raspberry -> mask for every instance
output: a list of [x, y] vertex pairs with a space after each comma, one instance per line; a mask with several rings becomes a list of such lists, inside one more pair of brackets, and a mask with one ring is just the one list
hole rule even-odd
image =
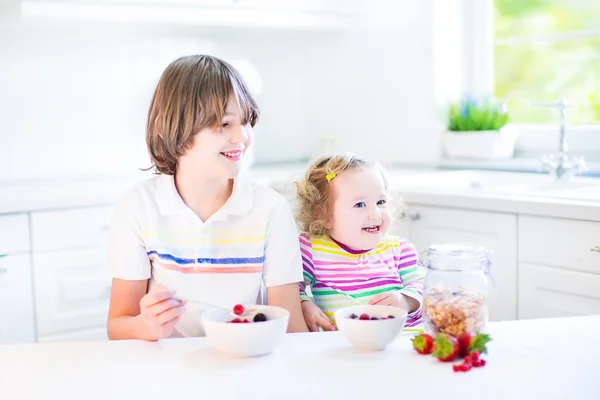
[[459, 365], [460, 371], [465, 372], [467, 372], [472, 368], [470, 364], [462, 364], [464, 365]]
[[472, 361], [472, 366], [477, 368], [482, 366], [481, 360], [476, 360]]
[[476, 351], [471, 351], [469, 355], [469, 358], [472, 360], [470, 361], [475, 361], [479, 359], [479, 353]]
[[365, 313], [364, 313], [360, 315], [359, 319], [362, 320], [369, 320], [371, 319], [369, 315]]
[[248, 323], [251, 322], [247, 319], [245, 319], [241, 322], [246, 323]]
[[243, 321], [241, 320], [242, 319], [236, 318], [231, 321], [229, 322], [234, 323], [240, 323]]
[[460, 372], [461, 370], [461, 365], [457, 364], [454, 364], [452, 367], [454, 372]]
[[254, 322], [263, 322], [267, 321], [267, 318], [265, 314], [261, 313], [258, 313], [254, 316], [253, 321]]
[[235, 315], [239, 315], [243, 314], [244, 310], [244, 309], [243, 305], [239, 304], [238, 304], [234, 306], [233, 311]]
[[359, 317], [357, 315], [353, 313], [353, 314], [350, 315], [350, 318], [352, 319], [356, 319]]
[[479, 360], [481, 367], [482, 367], [486, 365], [486, 361], [485, 359], [481, 359]]

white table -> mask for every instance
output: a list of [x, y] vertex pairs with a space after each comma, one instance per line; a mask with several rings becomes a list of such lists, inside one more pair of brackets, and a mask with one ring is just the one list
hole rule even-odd
[[392, 399], [529, 399], [533, 400], [562, 399], [600, 399], [600, 316], [493, 323], [491, 329], [493, 340], [489, 346], [488, 364], [484, 368], [474, 369], [467, 373], [454, 373], [450, 364], [440, 362], [431, 357], [418, 355], [411, 349], [410, 336], [402, 334], [385, 352], [365, 353], [353, 351], [339, 332], [286, 335], [283, 344], [271, 355], [254, 359], [233, 359], [224, 357], [210, 349], [204, 338], [162, 340], [154, 343], [137, 341], [45, 344], [0, 346], [0, 399], [171, 399], [332, 399], [376, 399], [386, 397]]

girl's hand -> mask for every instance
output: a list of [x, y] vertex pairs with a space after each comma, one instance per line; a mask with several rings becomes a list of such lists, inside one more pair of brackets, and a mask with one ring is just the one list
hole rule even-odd
[[369, 301], [368, 305], [381, 305], [397, 307], [403, 309], [407, 311], [407, 313], [411, 313], [417, 310], [419, 306], [419, 304], [417, 300], [410, 297], [404, 295], [399, 292], [395, 291], [381, 293], [375, 296]]
[[335, 330], [335, 328], [326, 315], [322, 311], [320, 308], [310, 301], [305, 300], [301, 303], [303, 315], [308, 328], [312, 332], [318, 332], [320, 326], [325, 330], [331, 331]]
[[164, 287], [157, 285], [140, 299], [140, 316], [147, 337], [151, 340], [156, 340], [170, 336], [173, 331], [176, 324], [185, 310], [185, 302], [174, 298], [171, 291]]

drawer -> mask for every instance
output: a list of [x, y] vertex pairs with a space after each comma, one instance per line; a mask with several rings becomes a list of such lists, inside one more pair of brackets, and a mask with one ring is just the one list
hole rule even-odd
[[547, 267], [533, 264], [521, 263], [519, 267], [519, 319], [568, 317], [600, 314], [600, 275]]
[[29, 255], [12, 255], [0, 258], [0, 344], [9, 344], [34, 342], [35, 338], [33, 297], [31, 275], [31, 263]]
[[13, 214], [0, 216], [0, 256], [9, 254], [22, 253], [26, 253], [30, 251], [29, 224], [29, 219], [27, 214]]
[[38, 337], [79, 330], [97, 328], [106, 325], [111, 286], [111, 279], [107, 270], [107, 253], [105, 248], [93, 248], [95, 249], [75, 250], [33, 255], [33, 276]]
[[32, 244], [33, 252], [68, 249], [81, 247], [102, 246], [107, 245], [108, 234], [112, 212], [112, 207], [94, 207], [32, 213], [31, 218]]
[[527, 217], [519, 217], [519, 261], [536, 264], [558, 267], [571, 270], [600, 274], [600, 222], [592, 222], [553, 218]]

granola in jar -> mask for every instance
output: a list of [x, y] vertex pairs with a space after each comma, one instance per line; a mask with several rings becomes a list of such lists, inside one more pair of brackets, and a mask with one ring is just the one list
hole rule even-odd
[[476, 332], [485, 328], [487, 317], [487, 311], [485, 295], [476, 291], [463, 288], [449, 289], [451, 288], [431, 288], [424, 294], [423, 301], [423, 307], [425, 330], [431, 334], [435, 335], [440, 332], [457, 337], [466, 332]]

